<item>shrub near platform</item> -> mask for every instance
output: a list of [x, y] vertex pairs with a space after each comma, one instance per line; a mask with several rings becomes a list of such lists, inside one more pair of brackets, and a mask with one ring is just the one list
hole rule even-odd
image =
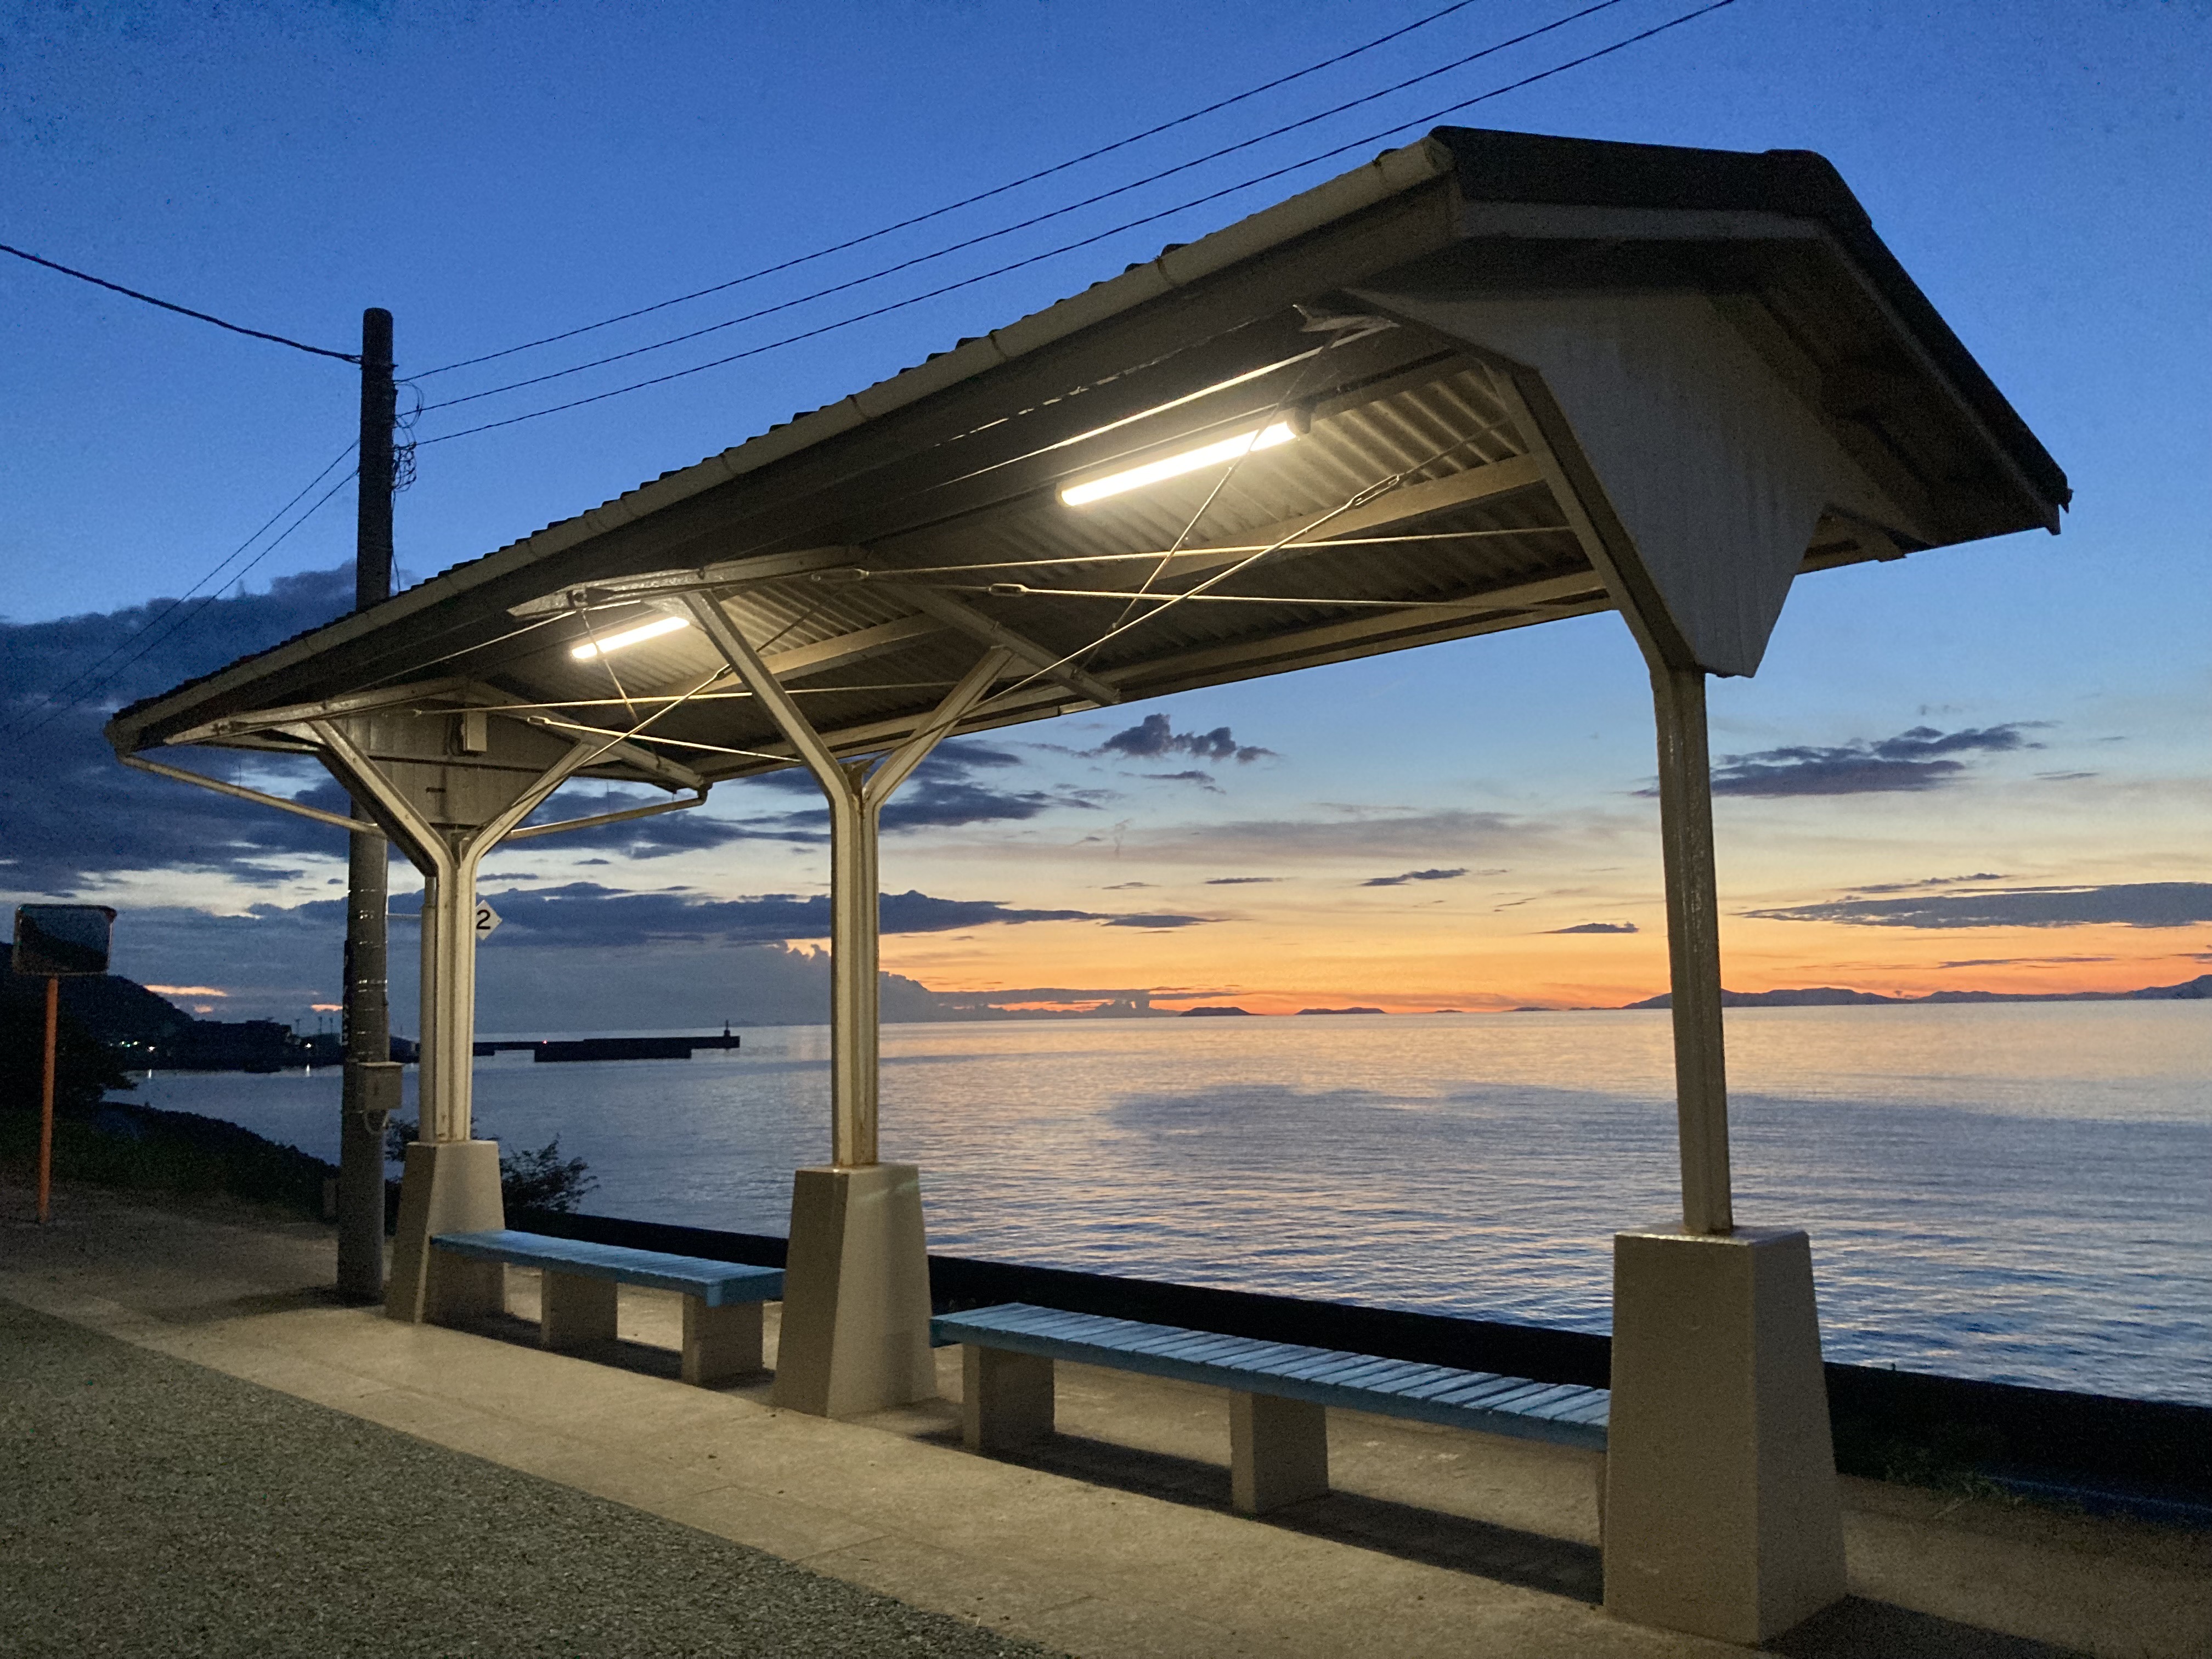
[[[324, 1162], [221, 1120], [106, 1099], [106, 1094], [134, 1087], [110, 1050], [64, 1009], [58, 1027], [53, 1171], [58, 1179], [185, 1197], [224, 1196], [313, 1218], [322, 1217], [324, 1179], [337, 1171]], [[27, 1176], [36, 1164], [43, 1065], [43, 1006], [36, 998], [13, 994], [0, 1000], [0, 1160]]]
[[[224, 1197], [270, 1206], [304, 1218], [322, 1219], [325, 1180], [337, 1174], [335, 1166], [221, 1120], [122, 1103], [96, 1102], [56, 1111], [53, 1174], [59, 1180], [191, 1198]], [[0, 1159], [27, 1171], [36, 1158], [38, 1116], [20, 1108], [0, 1112]]]

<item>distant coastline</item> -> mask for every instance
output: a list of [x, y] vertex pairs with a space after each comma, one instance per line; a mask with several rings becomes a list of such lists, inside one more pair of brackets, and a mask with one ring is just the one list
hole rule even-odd
[[[2212, 973], [2178, 984], [2119, 992], [2014, 993], [1980, 991], [1937, 991], [1917, 996], [1895, 996], [1834, 987], [1780, 989], [1748, 993], [1723, 989], [1723, 1006], [1786, 1007], [1860, 1006], [1896, 1006], [2091, 1001], [2212, 1000]], [[1671, 994], [1662, 994], [1620, 1006], [1620, 1011], [1671, 1008]]]
[[[336, 1033], [303, 1035], [275, 1020], [219, 1021], [195, 1018], [159, 994], [118, 975], [64, 981], [61, 1000], [65, 1020], [105, 1047], [115, 1064], [127, 1071], [162, 1070], [266, 1072], [337, 1065], [343, 1056]], [[2179, 983], [2117, 992], [2083, 991], [2045, 993], [1959, 990], [1899, 996], [1834, 986], [1722, 992], [1726, 1007], [1824, 1007], [2102, 1001], [2212, 1000], [2212, 973]], [[1121, 993], [1091, 1007], [997, 1006], [984, 1000], [994, 993], [933, 992], [916, 987], [940, 1001], [921, 1018], [935, 1023], [1083, 1018], [1391, 1017], [1385, 1008], [1364, 1006], [1305, 1007], [1279, 1017], [1222, 1002], [1175, 1008], [1154, 1006], [1149, 992]], [[7, 946], [0, 942], [0, 1012], [28, 1032], [35, 1011], [35, 981], [7, 972]], [[1509, 1013], [1657, 1011], [1671, 1007], [1671, 997], [1663, 994], [1625, 1005], [1522, 1006], [1496, 1012]], [[393, 1036], [392, 1058], [414, 1061], [416, 1045], [407, 1037]], [[1407, 1009], [1409, 1014], [1469, 1014], [1462, 1008]], [[501, 1045], [478, 1038], [478, 1054]], [[698, 1044], [718, 1048], [720, 1040], [702, 1039]], [[764, 1024], [820, 1023], [770, 1020]]]
[[[1974, 990], [1940, 991], [1917, 995], [1896, 996], [1838, 987], [1780, 988], [1760, 992], [1722, 991], [1724, 1007], [1822, 1007], [1862, 1006], [1904, 1006], [2081, 1001], [2212, 1000], [2212, 973], [2181, 983], [2117, 992], [2011, 993]], [[1668, 1010], [1672, 995], [1662, 994], [1625, 1005], [1522, 1006], [1499, 1012], [1513, 1013]], [[1180, 1011], [1179, 1018], [1256, 1015], [1241, 1006], [1200, 1006]], [[1389, 1011], [1377, 1007], [1315, 1008], [1298, 1009], [1297, 1015], [1383, 1015]], [[1463, 1013], [1459, 1008], [1441, 1008], [1408, 1012]]]

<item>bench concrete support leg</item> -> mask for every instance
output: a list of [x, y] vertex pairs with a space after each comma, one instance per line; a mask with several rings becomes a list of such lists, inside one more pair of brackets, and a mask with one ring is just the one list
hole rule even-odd
[[543, 1271], [541, 1300], [541, 1346], [550, 1350], [573, 1349], [590, 1343], [615, 1340], [617, 1332], [617, 1284], [611, 1280], [561, 1272], [549, 1267]]
[[1604, 1516], [1604, 1607], [1630, 1620], [1751, 1646], [1787, 1630], [1845, 1595], [1844, 1553], [1808, 1238], [1802, 1232], [1741, 1227], [1730, 1234], [1623, 1234], [1616, 1237], [1612, 1387]]
[[773, 1401], [778, 1407], [836, 1419], [859, 1415], [932, 1397], [936, 1393], [934, 1364], [928, 1346], [929, 1285], [918, 1170], [909, 1164], [806, 1168], [795, 1172], [781, 1327]]
[[504, 1266], [431, 1249], [430, 1239], [440, 1234], [498, 1231], [505, 1226], [496, 1141], [417, 1141], [407, 1147], [386, 1309], [389, 1317], [410, 1322], [454, 1321], [488, 1316], [504, 1311]]
[[1261, 1395], [1233, 1392], [1231, 1396], [1232, 1504], [1241, 1513], [1255, 1515], [1326, 1493], [1329, 1488], [1325, 1407]]
[[1007, 1451], [1034, 1443], [1053, 1433], [1054, 1420], [1054, 1362], [1049, 1358], [970, 1345], [963, 1348], [963, 1425], [964, 1443], [971, 1452]]
[[763, 1305], [756, 1302], [708, 1307], [700, 1296], [686, 1296], [684, 1299], [682, 1377], [687, 1384], [711, 1388], [763, 1370]]

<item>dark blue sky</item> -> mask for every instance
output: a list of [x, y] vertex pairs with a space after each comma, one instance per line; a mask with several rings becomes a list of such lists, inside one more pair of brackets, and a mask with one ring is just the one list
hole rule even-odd
[[[0, 11], [0, 239], [260, 328], [351, 350], [364, 304], [393, 310], [405, 375], [736, 277], [1006, 182], [1357, 46], [1443, 3], [1170, 4], [460, 5], [45, 5]], [[2041, 882], [2150, 882], [2201, 875], [2206, 638], [2211, 637], [2212, 362], [2212, 12], [2205, 5], [1742, 0], [1656, 39], [1450, 117], [1455, 122], [1669, 143], [1818, 149], [1834, 160], [1892, 246], [2068, 470], [2078, 495], [2063, 538], [2025, 537], [1801, 584], [1759, 679], [1716, 694], [1716, 749], [1759, 764], [1793, 749], [1850, 758], [1923, 726], [1939, 738], [2018, 727], [2017, 755], [1972, 749], [1934, 790], [1879, 795], [1880, 818], [1849, 819], [1849, 797], [1730, 808], [1769, 815], [1737, 849], [1742, 897], [1771, 911], [1829, 901], [1848, 884], [1994, 870]], [[178, 593], [212, 569], [350, 441], [355, 392], [347, 368], [161, 313], [12, 260], [0, 260], [2, 647], [50, 679], [145, 615], [68, 630], [46, 624]], [[1552, 825], [1628, 813], [1650, 766], [1639, 675], [1615, 621], [1601, 618], [1425, 655], [1419, 696], [1395, 659], [1174, 702], [1176, 730], [1221, 726], [1276, 753], [1210, 804], [1173, 779], [1115, 780], [1114, 853], [1188, 813], [1314, 825], [1333, 811], [1522, 812]], [[419, 451], [419, 478], [398, 504], [399, 565], [420, 577], [580, 510], [1368, 159], [1367, 142], [1326, 161], [940, 298], [662, 386]], [[1571, 14], [1568, 0], [1480, 0], [1385, 47], [1021, 191], [825, 260], [540, 350], [417, 382], [430, 404], [781, 303], [1193, 159]], [[1679, 15], [1696, 0], [1623, 0], [1538, 40], [1143, 189], [840, 295], [625, 362], [421, 416], [423, 440], [750, 348], [970, 276], [1408, 122]], [[885, 878], [954, 898], [1097, 910], [1113, 877], [948, 842], [927, 868]], [[1561, 830], [1546, 891], [1569, 893], [1542, 932], [1631, 915], [1653, 871]], [[352, 496], [343, 489], [246, 579], [330, 570], [349, 553]], [[812, 866], [749, 870], [727, 848], [720, 875], [683, 874], [722, 894], [805, 889]], [[176, 858], [129, 890], [137, 900], [236, 907]], [[1475, 744], [1442, 714], [1464, 698], [1540, 706]], [[1488, 870], [1492, 858], [1449, 836], [1408, 845], [1393, 868], [1433, 867]], [[1350, 947], [1306, 1000], [1365, 996]], [[1007, 959], [1012, 982], [1093, 983], [1073, 968]], [[1146, 902], [1187, 910], [1237, 862]], [[2014, 771], [2041, 793], [1959, 804]], [[1040, 774], [1002, 780], [1010, 793], [1091, 787]], [[15, 766], [11, 813], [42, 785]], [[55, 793], [40, 818], [51, 842], [68, 808]], [[209, 611], [208, 650], [237, 642]], [[1124, 959], [1107, 983], [1158, 979]], [[1063, 734], [1071, 752], [1112, 733]]]
[[[350, 349], [366, 303], [396, 312], [404, 372], [420, 371], [718, 282], [986, 189], [1329, 55], [1438, 9], [1413, 3], [625, 5], [340, 5], [222, 9], [185, 3], [10, 7], [0, 100], [8, 240], [248, 323]], [[1902, 258], [2078, 479], [2081, 531], [2116, 532], [2098, 559], [2134, 559], [2147, 532], [2193, 533], [2206, 520], [2205, 469], [2190, 464], [2207, 428], [2209, 119], [2212, 25], [2203, 4], [1870, 4], [1856, 0], [1741, 0], [1705, 20], [1455, 117], [1469, 124], [1731, 148], [1816, 148], [1836, 160]], [[0, 272], [6, 333], [8, 616], [21, 620], [133, 602], [209, 567], [336, 453], [351, 434], [345, 368], [242, 341], [23, 266]], [[806, 409], [1366, 158], [1367, 149], [893, 316], [666, 387], [422, 453], [422, 480], [402, 504], [403, 563], [424, 573], [483, 550]], [[734, 316], [1052, 208], [1362, 94], [1578, 9], [1559, 0], [1481, 0], [1390, 46], [994, 203], [794, 272], [559, 347], [422, 383], [432, 402]], [[425, 417], [424, 437], [718, 356], [1001, 264], [1421, 115], [1679, 15], [1692, 0], [1626, 0], [1540, 40], [1170, 181], [822, 303], [608, 370]], [[337, 502], [255, 574], [326, 566], [345, 539]]]

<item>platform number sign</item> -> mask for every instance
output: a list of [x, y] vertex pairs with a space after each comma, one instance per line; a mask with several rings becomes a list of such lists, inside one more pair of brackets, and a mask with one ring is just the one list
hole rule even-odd
[[105, 906], [46, 904], [29, 904], [17, 908], [11, 963], [16, 974], [49, 977], [105, 975], [107, 971], [112, 927], [117, 912]]
[[474, 932], [477, 941], [482, 944], [501, 924], [502, 919], [489, 902], [480, 900], [477, 904], [474, 915]]

